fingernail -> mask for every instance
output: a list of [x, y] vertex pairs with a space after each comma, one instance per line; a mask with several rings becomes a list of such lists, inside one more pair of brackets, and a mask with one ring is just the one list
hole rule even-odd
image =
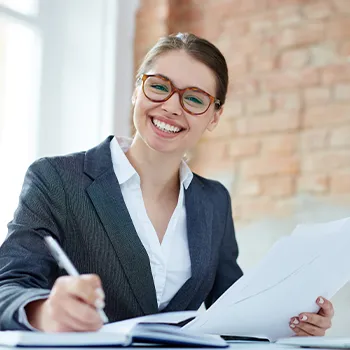
[[321, 296], [319, 299], [319, 304], [324, 304], [324, 300]]
[[294, 324], [299, 324], [299, 320], [295, 318], [293, 321]]
[[103, 288], [98, 288], [97, 287], [96, 292], [99, 298], [103, 299], [105, 298], [105, 294], [102, 289]]
[[290, 325], [291, 328], [295, 328], [295, 325], [293, 324]]
[[96, 299], [95, 304], [96, 308], [103, 309], [105, 305], [104, 301], [100, 299]]
[[300, 317], [301, 321], [306, 321], [307, 320], [307, 316], [306, 315], [302, 315], [301, 319]]

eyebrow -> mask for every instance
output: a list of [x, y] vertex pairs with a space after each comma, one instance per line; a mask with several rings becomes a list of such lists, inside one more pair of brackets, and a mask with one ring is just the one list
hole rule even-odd
[[[162, 74], [156, 73], [154, 74], [160, 76], [161, 76], [166, 79], [172, 82], [173, 83], [172, 79], [171, 79], [168, 77]], [[189, 86], [185, 88], [193, 88], [203, 91], [207, 93], [206, 90], [195, 86]]]

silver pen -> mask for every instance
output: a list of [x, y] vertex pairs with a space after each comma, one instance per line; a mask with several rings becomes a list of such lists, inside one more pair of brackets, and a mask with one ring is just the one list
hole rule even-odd
[[[60, 246], [56, 240], [55, 240], [50, 236], [45, 236], [44, 239], [51, 253], [57, 262], [60, 267], [66, 270], [69, 275], [74, 276], [79, 276], [78, 272], [68, 257]], [[103, 322], [104, 323], [108, 323], [108, 318], [102, 308], [97, 308], [97, 310]]]

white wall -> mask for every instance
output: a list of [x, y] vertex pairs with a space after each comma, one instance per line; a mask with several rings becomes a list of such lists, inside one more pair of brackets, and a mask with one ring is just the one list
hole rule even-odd
[[44, 37], [43, 78], [41, 93], [42, 98], [39, 149], [38, 155], [64, 154], [92, 147], [117, 130], [119, 134], [129, 135], [130, 102], [132, 91], [134, 17], [139, 1], [97, 0], [51, 0], [42, 2], [42, 21]]

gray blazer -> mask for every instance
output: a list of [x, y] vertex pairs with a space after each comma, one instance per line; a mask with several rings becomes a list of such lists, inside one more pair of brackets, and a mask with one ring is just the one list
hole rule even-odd
[[[31, 165], [26, 174], [17, 210], [8, 226], [8, 235], [0, 250], [0, 330], [26, 329], [18, 318], [18, 310], [30, 299], [39, 295], [47, 295], [58, 277], [67, 273], [58, 267], [45, 246], [43, 239], [44, 235], [52, 235], [60, 243], [80, 273], [96, 273], [101, 277], [106, 297], [106, 313], [111, 322], [158, 312], [155, 289], [148, 256], [136, 232], [124, 201], [113, 169], [110, 150], [111, 135], [103, 143], [87, 151], [64, 156], [40, 159]], [[204, 300], [207, 308], [230, 286], [241, 277], [242, 272], [237, 263], [238, 251], [232, 218], [230, 197], [228, 192], [220, 183], [195, 176], [185, 194], [188, 236], [192, 274], [163, 311], [196, 310]]]

